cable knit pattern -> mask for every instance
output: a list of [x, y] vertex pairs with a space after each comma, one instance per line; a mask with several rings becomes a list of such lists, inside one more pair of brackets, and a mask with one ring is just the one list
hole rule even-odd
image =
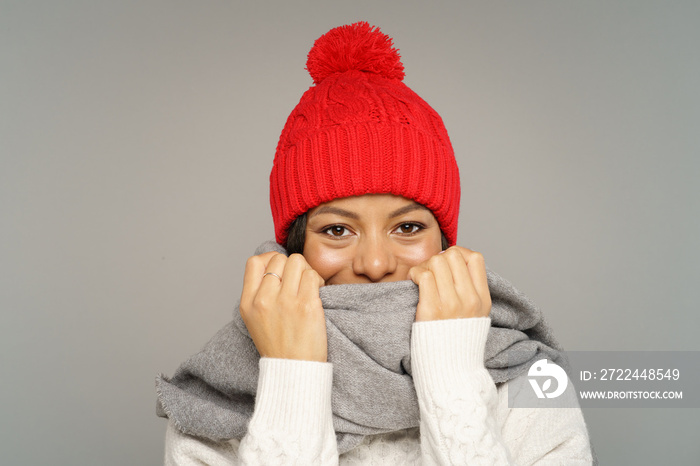
[[[577, 408], [509, 408], [508, 388], [528, 386], [517, 382], [526, 375], [496, 387], [483, 365], [483, 352], [490, 321], [489, 317], [414, 323], [411, 348], [415, 384], [420, 407], [421, 427], [366, 437], [361, 444], [339, 457], [333, 429], [330, 399], [332, 375], [332, 364], [261, 358], [256, 406], [247, 434], [242, 441], [213, 442], [182, 434], [170, 422], [166, 433], [166, 465], [313, 464], [332, 465], [502, 465], [580, 465], [592, 463], [589, 439], [581, 410]], [[576, 398], [573, 389], [562, 395]]]

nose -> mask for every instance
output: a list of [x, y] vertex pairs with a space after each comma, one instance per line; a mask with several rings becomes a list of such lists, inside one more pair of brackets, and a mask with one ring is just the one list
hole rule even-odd
[[382, 238], [374, 237], [366, 237], [361, 239], [358, 243], [355, 256], [353, 260], [353, 270], [356, 275], [361, 275], [366, 277], [373, 282], [379, 282], [388, 278], [397, 270], [397, 260], [388, 241], [383, 241]]

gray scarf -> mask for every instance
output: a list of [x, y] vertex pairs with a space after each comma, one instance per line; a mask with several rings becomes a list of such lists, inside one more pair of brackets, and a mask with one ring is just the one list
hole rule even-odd
[[[411, 280], [390, 283], [338, 285], [321, 287], [320, 294], [326, 317], [328, 340], [328, 359], [333, 365], [332, 411], [339, 452], [344, 453], [359, 444], [364, 436], [419, 426], [419, 407], [411, 375], [410, 340], [418, 299], [418, 288]], [[217, 441], [243, 438], [253, 412], [259, 371], [259, 355], [236, 308], [232, 321], [219, 331], [202, 350], [183, 363], [171, 378], [161, 375], [156, 378], [157, 415], [168, 418], [184, 433]], [[566, 367], [566, 359], [539, 309], [523, 294], [498, 275], [487, 269], [487, 278], [492, 299], [491, 322], [485, 349], [485, 366], [496, 384], [503, 383], [520, 375], [536, 360], [545, 357]], [[256, 254], [272, 250], [286, 253], [277, 243], [269, 242], [259, 246]]]

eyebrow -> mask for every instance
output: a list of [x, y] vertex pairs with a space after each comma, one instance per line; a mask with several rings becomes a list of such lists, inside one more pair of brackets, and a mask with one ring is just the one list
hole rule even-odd
[[421, 204], [413, 203], [400, 208], [396, 210], [389, 214], [389, 218], [394, 218], [416, 210], [430, 210]]
[[353, 219], [357, 220], [359, 217], [356, 213], [339, 208], [330, 206], [322, 206], [310, 217], [314, 217], [321, 214], [334, 214]]
[[[321, 214], [334, 214], [355, 220], [359, 220], [359, 215], [353, 212], [333, 206], [322, 206], [310, 217], [314, 217]], [[416, 203], [411, 203], [392, 212], [388, 215], [388, 218], [394, 218], [416, 210], [429, 210], [423, 205]]]

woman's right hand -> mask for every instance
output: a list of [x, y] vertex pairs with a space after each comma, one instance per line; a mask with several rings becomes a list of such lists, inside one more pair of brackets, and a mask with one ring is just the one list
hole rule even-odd
[[[294, 254], [288, 257], [275, 251], [248, 258], [246, 265], [240, 308], [241, 316], [261, 357], [307, 360], [327, 362], [327, 339], [325, 317], [318, 289], [325, 283], [317, 272], [311, 268], [302, 255]], [[265, 275], [272, 272], [277, 275]]]

